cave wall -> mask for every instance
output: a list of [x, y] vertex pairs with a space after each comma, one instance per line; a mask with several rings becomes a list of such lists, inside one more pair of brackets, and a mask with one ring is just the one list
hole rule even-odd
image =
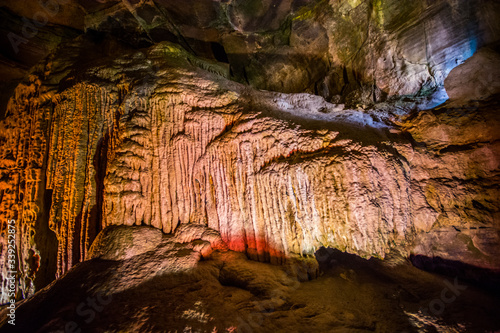
[[[490, 16], [495, 3], [485, 0], [483, 7], [468, 3], [443, 1], [396, 6], [392, 1], [279, 2], [275, 5], [257, 1], [251, 16], [243, 3], [187, 2], [186, 10], [196, 5], [195, 20], [185, 24], [174, 2], [139, 2], [135, 8], [116, 1], [87, 14], [84, 20], [89, 33], [65, 43], [34, 67], [12, 94], [5, 118], [0, 123], [0, 219], [17, 219], [18, 292], [29, 295], [86, 258], [90, 246], [99, 231], [110, 225], [150, 225], [170, 234], [181, 224], [198, 223], [218, 231], [230, 249], [245, 252], [251, 259], [281, 263], [294, 254], [311, 255], [320, 246], [330, 246], [363, 256], [384, 256], [391, 248], [409, 254], [441, 257], [491, 269], [499, 269], [498, 116], [498, 98], [485, 98], [497, 92], [494, 79], [487, 90], [463, 96], [454, 92], [451, 104], [400, 118], [411, 107], [442, 86], [449, 71], [474, 52], [475, 45], [495, 45], [497, 29]], [[375, 92], [411, 99], [405, 106], [378, 104], [372, 110], [347, 109], [339, 102], [372, 103]], [[472, 77], [485, 62], [470, 66], [456, 75], [472, 78], [454, 85], [459, 87], [473, 81], [484, 89], [484, 78]], [[6, 225], [2, 222], [1, 283], [6, 287]], [[135, 49], [167, 38], [178, 44], [160, 42], [146, 49]], [[205, 11], [214, 11], [214, 16], [204, 16]], [[218, 6], [224, 6], [224, 21]]]
[[231, 79], [257, 88], [288, 93], [308, 92], [322, 96], [330, 102], [360, 106], [412, 97], [415, 104], [429, 108], [447, 100], [442, 84], [450, 70], [462, 63], [478, 49], [486, 45], [498, 47], [500, 28], [496, 15], [499, 10], [498, 3], [490, 0], [472, 1], [468, 0], [410, 1], [379, 0], [361, 1], [291, 1], [260, 0], [244, 1], [189, 1], [180, 3], [166, 0], [158, 1], [124, 2], [116, 3], [104, 12], [93, 12], [86, 17], [87, 28], [107, 32], [137, 45], [167, 40], [178, 43], [197, 56], [224, 61], [231, 65]]
[[[288, 93], [306, 92], [318, 95], [333, 103], [345, 103], [351, 106], [365, 106], [388, 101], [403, 100], [427, 108], [437, 105], [447, 99], [442, 83], [450, 70], [462, 63], [481, 47], [488, 46], [498, 49], [500, 26], [497, 14], [500, 10], [498, 2], [491, 0], [473, 1], [469, 0], [409, 1], [381, 0], [360, 1], [290, 0], [214, 1], [210, 0], [177, 2], [168, 0], [129, 1], [99, 0], [58, 1], [56, 6], [29, 0], [22, 6], [13, 1], [6, 1], [0, 10], [3, 20], [0, 25], [2, 66], [0, 72], [16, 76], [4, 98], [11, 94], [15, 85], [35, 62], [43, 58], [61, 42], [83, 33], [104, 33], [135, 47], [147, 47], [164, 40], [179, 44], [193, 55], [226, 63], [230, 67], [231, 79], [257, 88]], [[26, 23], [37, 17], [47, 19], [47, 23], [36, 25], [35, 36], [26, 35]], [[25, 40], [14, 47], [7, 37], [11, 32]], [[13, 68], [20, 72], [11, 73]]]
[[[218, 231], [230, 249], [244, 252], [255, 260], [281, 263], [293, 255], [312, 255], [320, 246], [330, 246], [363, 256], [383, 256], [394, 247], [404, 253], [439, 254], [484, 267], [498, 269], [498, 158], [498, 134], [491, 129], [498, 125], [498, 103], [485, 101], [460, 114], [460, 108], [445, 108], [423, 112], [399, 125], [391, 125], [388, 115], [377, 110], [363, 111], [344, 110], [317, 96], [306, 94], [283, 94], [255, 90], [225, 79], [225, 71], [212, 73], [189, 64], [187, 53], [170, 43], [161, 43], [145, 52], [130, 51], [119, 57], [110, 57], [100, 65], [88, 64], [82, 67], [75, 55], [88, 48], [88, 41], [74, 42], [73, 52], [62, 51], [39, 66], [25, 84], [19, 86], [9, 105], [8, 116], [2, 123], [2, 219], [16, 218], [20, 227], [18, 237], [21, 290], [28, 294], [50, 280], [51, 275], [59, 276], [84, 259], [92, 241], [100, 230], [109, 225], [151, 225], [170, 234], [181, 224], [198, 223]], [[442, 246], [436, 244], [436, 237], [446, 234], [451, 238]], [[457, 120], [463, 124], [459, 132], [454, 128]]]

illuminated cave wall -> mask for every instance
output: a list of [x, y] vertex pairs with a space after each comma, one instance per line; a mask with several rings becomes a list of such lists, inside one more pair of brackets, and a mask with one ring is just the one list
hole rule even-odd
[[[201, 223], [219, 231], [231, 249], [247, 252], [252, 259], [280, 263], [290, 254], [312, 254], [319, 246], [330, 246], [364, 256], [382, 256], [391, 249], [428, 255], [434, 239], [447, 239], [446, 244], [433, 250], [442, 256], [480, 266], [498, 269], [499, 228], [498, 223], [498, 135], [491, 129], [498, 125], [497, 104], [486, 101], [463, 112], [456, 108], [425, 112], [395, 125], [395, 115], [381, 109], [371, 111], [347, 110], [338, 102], [361, 106], [370, 101], [392, 97], [399, 102], [413, 96], [410, 106], [431, 105], [441, 101], [442, 95], [430, 96], [440, 89], [448, 72], [496, 36], [467, 15], [488, 15], [470, 5], [462, 11], [441, 1], [424, 9], [416, 5], [396, 7], [391, 1], [366, 7], [366, 3], [338, 1], [325, 10], [326, 2], [293, 10], [289, 46], [251, 39], [259, 35], [251, 23], [234, 26], [237, 38], [222, 28], [218, 32], [231, 66], [196, 57], [169, 43], [161, 43], [145, 51], [134, 51], [112, 43], [104, 48], [81, 36], [60, 48], [36, 67], [17, 88], [10, 101], [5, 119], [0, 123], [1, 160], [1, 223], [15, 217], [18, 227], [19, 290], [27, 295], [84, 259], [91, 243], [101, 229], [111, 224], [147, 224], [171, 233], [181, 223]], [[226, 79], [240, 80], [238, 70], [246, 72], [249, 85], [282, 92], [265, 92]], [[106, 32], [106, 26], [97, 13], [87, 21]], [[7, 270], [4, 250], [1, 254], [3, 286]], [[119, 4], [106, 12], [112, 15], [128, 9]], [[461, 133], [454, 130], [457, 120], [462, 125]], [[303, 58], [305, 48], [315, 54]], [[452, 23], [446, 24], [442, 17], [452, 17]], [[302, 91], [319, 95], [284, 93]], [[473, 28], [458, 23], [472, 21]], [[317, 72], [328, 73], [326, 77], [317, 77]]]

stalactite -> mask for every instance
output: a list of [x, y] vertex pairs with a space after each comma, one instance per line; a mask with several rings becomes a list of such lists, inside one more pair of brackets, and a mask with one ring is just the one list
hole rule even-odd
[[[282, 94], [254, 91], [189, 66], [168, 66], [168, 60], [157, 58], [159, 72], [144, 89], [144, 81], [134, 81], [133, 71], [142, 70], [142, 65], [116, 71], [92, 70], [91, 85], [84, 80], [70, 85], [61, 92], [55, 92], [34, 75], [27, 84], [20, 85], [10, 103], [8, 117], [1, 122], [0, 141], [4, 147], [0, 161], [2, 222], [12, 218], [18, 220], [19, 289], [28, 294], [33, 291], [32, 281], [38, 259], [46, 281], [50, 281], [53, 274], [60, 276], [77, 263], [85, 259], [90, 246], [99, 231], [109, 225], [149, 225], [171, 234], [184, 224], [201, 224], [218, 231], [230, 249], [243, 252], [255, 260], [283, 263], [291, 256], [312, 254], [321, 246], [328, 246], [365, 256], [383, 256], [393, 247], [403, 250], [417, 233], [430, 231], [438, 220], [444, 225], [450, 224], [444, 215], [453, 217], [451, 203], [442, 198], [446, 189], [436, 181], [439, 174], [444, 175], [456, 186], [468, 186], [468, 194], [478, 190], [469, 183], [464, 185], [471, 165], [476, 165], [484, 180], [493, 177], [495, 168], [486, 169], [478, 167], [489, 148], [482, 148], [467, 163], [445, 173], [435, 173], [432, 168], [451, 155], [439, 156], [414, 147], [402, 137], [395, 135], [389, 140], [387, 125], [362, 111], [339, 110], [319, 97], [306, 94]], [[5, 289], [6, 266], [2, 266], [2, 282]], [[496, 191], [489, 191], [484, 202], [495, 196]], [[0, 254], [0, 260], [6, 260], [5, 251]], [[484, 223], [491, 222], [485, 214]]]

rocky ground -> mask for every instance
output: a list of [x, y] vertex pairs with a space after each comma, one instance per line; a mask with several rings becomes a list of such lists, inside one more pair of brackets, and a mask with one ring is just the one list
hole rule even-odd
[[[282, 267], [251, 261], [243, 254], [224, 250], [216, 233], [200, 226], [174, 235], [162, 235], [161, 231], [148, 227], [113, 227], [93, 245], [93, 258], [77, 265], [64, 276], [19, 305], [16, 314], [16, 326], [3, 325], [0, 332], [120, 332], [360, 332], [495, 332], [500, 329], [500, 321], [497, 310], [500, 305], [500, 294], [449, 276], [428, 273], [417, 269], [407, 260], [394, 254], [383, 260], [373, 259], [367, 260], [335, 250], [322, 248], [316, 254], [320, 267], [314, 266], [312, 258], [295, 259]], [[144, 237], [161, 246], [145, 246]], [[214, 251], [210, 244], [220, 248]], [[315, 279], [314, 272], [320, 275]]]

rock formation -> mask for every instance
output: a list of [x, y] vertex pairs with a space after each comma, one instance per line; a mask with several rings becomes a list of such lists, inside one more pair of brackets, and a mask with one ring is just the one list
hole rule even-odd
[[[411, 134], [416, 143], [412, 145], [405, 135], [392, 133], [388, 117], [379, 111], [349, 111], [308, 94], [289, 95], [255, 91], [189, 65], [184, 59], [182, 51], [170, 44], [158, 44], [146, 54], [134, 53], [111, 60], [121, 66], [117, 71], [101, 67], [79, 68], [80, 80], [59, 92], [44, 83], [33, 73], [29, 85], [19, 85], [4, 122], [4, 162], [8, 187], [4, 192], [4, 219], [14, 215], [29, 230], [22, 230], [20, 241], [24, 262], [42, 249], [32, 245], [37, 233], [54, 231], [57, 237], [57, 275], [64, 273], [75, 263], [82, 261], [98, 231], [109, 225], [150, 225], [169, 234], [185, 223], [204, 224], [220, 233], [230, 249], [245, 252], [253, 259], [278, 263], [291, 254], [313, 254], [320, 246], [329, 246], [366, 256], [382, 256], [392, 248], [405, 248], [417, 234], [439, 227], [480, 228], [466, 233], [486, 233], [498, 240], [497, 210], [498, 146], [496, 103], [484, 101], [459, 118], [456, 109], [444, 106], [434, 111], [423, 112], [403, 123], [402, 129]], [[492, 267], [497, 268], [496, 246], [486, 246], [480, 254], [487, 256], [470, 263], [493, 260]], [[51, 82], [53, 73], [62, 77], [60, 68], [45, 69], [46, 82]], [[145, 79], [139, 76], [149, 63], [157, 71]], [[449, 198], [449, 190], [463, 187]], [[456, 128], [457, 120], [465, 125]], [[70, 73], [65, 80], [74, 80]]]
[[[382, 261], [373, 258], [368, 261], [330, 249], [322, 249], [318, 257], [323, 265], [323, 276], [306, 283], [299, 283], [296, 278], [297, 272], [310, 270], [314, 260], [296, 262], [288, 266], [274, 266], [249, 260], [241, 253], [223, 250], [213, 251], [207, 260], [201, 260], [201, 248], [217, 240], [212, 230], [200, 225], [186, 224], [174, 235], [162, 235], [160, 230], [145, 226], [114, 226], [106, 228], [93, 246], [92, 259], [78, 264], [62, 277], [27, 300], [21, 301], [16, 313], [16, 326], [5, 325], [5, 310], [0, 311], [2, 332], [40, 331], [45, 332], [71, 331], [94, 332], [102, 331], [115, 332], [284, 332], [371, 331], [412, 332], [432, 330], [446, 332], [482, 332], [498, 326], [497, 310], [500, 301], [472, 286], [421, 271], [412, 266], [401, 257], [392, 254]], [[147, 238], [157, 242], [151, 249], [141, 241]], [[446, 302], [445, 309], [435, 306], [440, 296]]]
[[[499, 138], [498, 31], [494, 1], [482, 0], [480, 5], [465, 1], [437, 1], [430, 4], [389, 1], [189, 1], [181, 6], [173, 1], [122, 1], [61, 7], [70, 18], [85, 11], [85, 23], [69, 25], [67, 18], [51, 19], [47, 32], [57, 24], [65, 26], [57, 49], [34, 52], [43, 60], [11, 77], [15, 84], [26, 73], [11, 95], [0, 128], [0, 190], [2, 303], [7, 302], [7, 220], [16, 219], [17, 298], [27, 297], [70, 271], [78, 263], [105, 260], [134, 263], [136, 271], [148, 253], [156, 253], [148, 268], [162, 262], [160, 271], [177, 275], [176, 266], [194, 270], [199, 260], [222, 260], [228, 271], [234, 256], [288, 267], [294, 272], [287, 279], [309, 280], [319, 273], [312, 257], [319, 248], [334, 248], [366, 258], [385, 258], [389, 252], [412, 258], [416, 266], [434, 258], [500, 274]], [[252, 289], [253, 281], [238, 264], [233, 271], [218, 274], [217, 280]], [[10, 70], [21, 69], [22, 57], [15, 55]], [[479, 280], [491, 284], [482, 274]]]

